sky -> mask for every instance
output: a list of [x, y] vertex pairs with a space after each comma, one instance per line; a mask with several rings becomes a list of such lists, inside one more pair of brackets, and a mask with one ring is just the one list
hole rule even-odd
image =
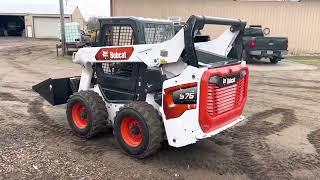
[[[71, 6], [77, 6], [80, 8], [81, 12], [85, 19], [87, 19], [92, 16], [102, 17], [109, 16], [110, 16], [110, 4], [109, 0], [64, 0], [64, 5]], [[57, 5], [59, 4], [59, 0], [8, 0], [10, 1], [5, 0], [1, 0], [1, 4], [9, 4], [14, 6], [16, 4], [22, 5], [23, 4], [33, 5], [35, 6], [38, 4], [42, 5], [44, 4], [53, 5]]]

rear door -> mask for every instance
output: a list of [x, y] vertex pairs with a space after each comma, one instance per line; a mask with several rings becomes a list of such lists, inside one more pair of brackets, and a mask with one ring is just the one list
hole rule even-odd
[[254, 49], [259, 50], [286, 50], [287, 48], [286, 46], [287, 42], [287, 38], [277, 37], [256, 37], [255, 40], [256, 44]]

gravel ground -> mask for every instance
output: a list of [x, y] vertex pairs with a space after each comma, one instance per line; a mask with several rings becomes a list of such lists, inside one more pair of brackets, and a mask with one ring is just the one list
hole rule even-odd
[[317, 179], [320, 175], [320, 85], [318, 65], [305, 65], [288, 61], [275, 65], [260, 63], [250, 66], [250, 81], [249, 96], [245, 111], [247, 119], [246, 123], [219, 134], [214, 137], [186, 147], [180, 148], [163, 147], [159, 153], [145, 160], [137, 160], [122, 154], [111, 133], [106, 133], [92, 140], [82, 140], [73, 135], [67, 124], [64, 105], [53, 107], [31, 90], [31, 86], [49, 77], [64, 77], [80, 74], [80, 67], [62, 58], [57, 58], [55, 54], [55, 41], [28, 40], [19, 38], [1, 38], [0, 44], [0, 179], [176, 179], [303, 179], [308, 178]]

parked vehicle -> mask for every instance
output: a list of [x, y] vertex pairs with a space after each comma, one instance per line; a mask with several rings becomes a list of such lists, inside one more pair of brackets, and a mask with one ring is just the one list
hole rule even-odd
[[4, 27], [0, 26], [0, 38], [2, 36], [6, 36], [6, 29]]
[[84, 46], [91, 46], [90, 35], [86, 34], [85, 31], [81, 30], [80, 29], [81, 39], [82, 44], [84, 44]]
[[99, 29], [93, 29], [95, 30], [90, 30], [88, 31], [88, 35], [90, 38], [90, 42], [92, 47], [96, 47], [99, 46]]
[[254, 59], [256, 60], [260, 60], [262, 58], [269, 58], [271, 63], [275, 64], [282, 60], [282, 59], [288, 55], [288, 38], [284, 37], [266, 37], [268, 36], [265, 36], [270, 34], [270, 29], [266, 28], [262, 31], [262, 26], [258, 25], [252, 25], [245, 29], [243, 39], [243, 46], [244, 44], [243, 51], [243, 59], [246, 61], [250, 61]]
[[[82, 48], [73, 56], [73, 62], [81, 65], [82, 72], [80, 77], [56, 79], [48, 79], [34, 86], [32, 88], [53, 105], [63, 104], [67, 103], [66, 109], [68, 123], [75, 134], [83, 138], [91, 138], [107, 127], [112, 127], [115, 138], [122, 150], [131, 156], [138, 158], [144, 158], [156, 152], [161, 146], [162, 142], [166, 140], [170, 146], [180, 147], [195, 143], [199, 140], [210, 137], [244, 120], [242, 113], [247, 97], [249, 72], [245, 62], [241, 61], [242, 47], [242, 36], [246, 23], [236, 19], [231, 19], [200, 16], [191, 16], [184, 27], [175, 34], [173, 23], [165, 20], [135, 17], [116, 17], [99, 19], [101, 25], [97, 47]], [[221, 36], [221, 41], [194, 42], [194, 35], [205, 26], [210, 24], [231, 26]]]

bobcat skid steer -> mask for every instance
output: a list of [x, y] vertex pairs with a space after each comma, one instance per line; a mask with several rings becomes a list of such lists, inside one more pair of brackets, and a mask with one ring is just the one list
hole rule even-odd
[[[75, 134], [83, 138], [91, 138], [107, 127], [112, 127], [114, 135], [122, 150], [131, 156], [138, 158], [144, 158], [156, 152], [165, 140], [173, 147], [180, 147], [195, 143], [199, 140], [210, 137], [244, 120], [242, 113], [247, 98], [248, 82], [248, 69], [245, 63], [241, 61], [242, 45], [242, 35], [246, 23], [239, 20], [201, 16], [191, 16], [181, 30], [175, 34], [173, 23], [166, 20], [132, 17], [115, 17], [100, 19], [100, 27], [98, 47], [83, 48], [73, 55], [73, 62], [82, 65], [81, 77], [54, 79], [48, 79], [34, 86], [32, 88], [53, 105], [67, 104], [66, 114], [69, 125]], [[194, 42], [195, 34], [205, 26], [213, 24], [227, 26], [226, 31], [218, 38], [204, 42]]]

